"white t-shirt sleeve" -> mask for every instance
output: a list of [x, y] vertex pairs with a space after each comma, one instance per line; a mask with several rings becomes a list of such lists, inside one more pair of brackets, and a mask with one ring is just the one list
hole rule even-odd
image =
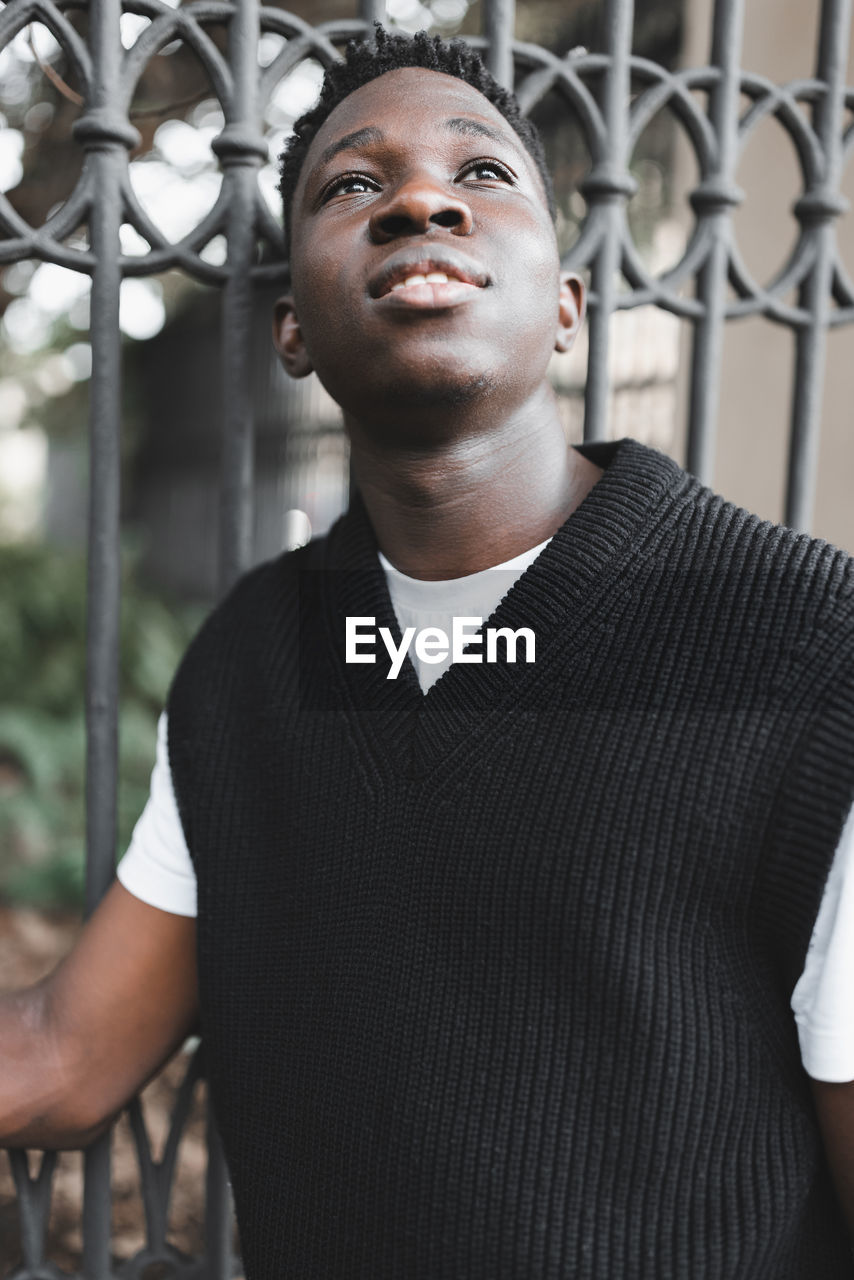
[[166, 911], [194, 918], [197, 913], [196, 879], [177, 808], [168, 757], [166, 713], [162, 713], [158, 724], [156, 759], [152, 774], [150, 795], [142, 814], [135, 827], [129, 847], [117, 867], [117, 877], [127, 890], [145, 902]]
[[803, 1064], [808, 1074], [815, 1079], [830, 1082], [854, 1081], [854, 811], [852, 807], [834, 857], [813, 932], [803, 972], [793, 992], [791, 1004], [796, 1020]]

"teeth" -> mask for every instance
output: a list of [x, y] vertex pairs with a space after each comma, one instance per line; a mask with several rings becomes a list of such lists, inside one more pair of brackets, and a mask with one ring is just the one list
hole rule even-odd
[[420, 285], [426, 283], [446, 283], [450, 280], [446, 273], [440, 271], [436, 271], [425, 274], [414, 274], [408, 277], [403, 281], [392, 286], [392, 291], [399, 291], [411, 286]]

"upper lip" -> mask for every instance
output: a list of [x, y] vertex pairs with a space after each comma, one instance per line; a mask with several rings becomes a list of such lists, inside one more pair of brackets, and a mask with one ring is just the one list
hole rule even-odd
[[450, 278], [483, 288], [490, 283], [489, 276], [477, 263], [456, 251], [444, 248], [427, 250], [417, 246], [393, 254], [369, 281], [369, 291], [372, 298], [379, 298], [391, 291], [394, 285], [415, 274], [427, 274], [431, 272], [443, 272]]

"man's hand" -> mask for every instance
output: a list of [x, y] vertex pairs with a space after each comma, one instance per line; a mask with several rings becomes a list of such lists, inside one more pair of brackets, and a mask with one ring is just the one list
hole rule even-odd
[[828, 1160], [839, 1200], [847, 1221], [852, 1239], [854, 1242], [854, 1081], [842, 1083], [831, 1083], [812, 1080], [813, 1093]]
[[72, 951], [47, 978], [28, 990], [0, 995], [0, 1147], [76, 1148], [93, 1140], [113, 1116], [149, 1080], [197, 1026], [198, 1010], [195, 946], [196, 920], [160, 910], [131, 895], [116, 879], [86, 925]]

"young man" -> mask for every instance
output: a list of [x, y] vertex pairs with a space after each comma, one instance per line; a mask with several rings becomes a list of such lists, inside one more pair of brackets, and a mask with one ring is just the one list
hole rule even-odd
[[[247, 1280], [543, 1280], [548, 1277], [810, 1280], [854, 1275], [844, 1211], [854, 1226], [854, 1092], [849, 1011], [823, 1027], [850, 889], [843, 829], [854, 790], [854, 570], [844, 553], [752, 517], [710, 493], [668, 459], [633, 442], [567, 450], [545, 371], [551, 351], [569, 346], [584, 313], [581, 282], [560, 270], [541, 149], [512, 102], [463, 47], [378, 33], [377, 52], [359, 46], [328, 76], [319, 106], [300, 123], [282, 170], [294, 291], [276, 307], [275, 342], [292, 376], [315, 371], [343, 408], [360, 495], [329, 535], [248, 574], [201, 630], [173, 683], [151, 805], [113, 886], [68, 960], [43, 984], [0, 1005], [0, 1136], [6, 1143], [60, 1145], [91, 1138], [196, 1024], [205, 1038], [211, 1091], [233, 1181]], [[403, 637], [470, 617], [536, 642], [528, 661], [476, 661], [485, 645], [444, 654], [435, 633], [404, 660]]]

